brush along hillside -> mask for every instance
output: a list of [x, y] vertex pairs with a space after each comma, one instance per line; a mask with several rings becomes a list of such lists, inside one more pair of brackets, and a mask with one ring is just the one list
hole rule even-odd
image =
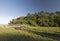
[[[40, 11], [42, 12], [38, 12], [33, 14], [28, 13], [26, 16], [22, 16], [15, 19], [12, 19], [12, 21], [10, 21], [9, 26], [12, 26], [9, 28], [2, 28], [1, 31], [1, 38], [2, 36], [1, 40], [6, 41], [60, 41], [60, 12], [56, 12], [52, 13], [46, 12]], [[16, 25], [16, 27], [14, 26], [12, 25]], [[20, 27], [18, 27], [19, 25]], [[23, 26], [21, 26], [21, 25], [22, 25]]]
[[38, 12], [33, 14], [28, 13], [26, 16], [22, 16], [15, 19], [11, 19], [13, 20], [9, 22], [11, 23], [9, 23], [10, 25], [13, 24], [29, 24], [31, 26], [35, 26], [48, 27], [60, 27], [60, 12], [53, 12], [55, 13], [50, 12], [52, 13], [46, 12], [40, 11], [42, 12]]

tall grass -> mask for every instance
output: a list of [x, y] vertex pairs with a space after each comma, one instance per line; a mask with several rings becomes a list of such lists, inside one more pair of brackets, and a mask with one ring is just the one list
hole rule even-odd
[[[45, 37], [42, 36], [32, 32], [28, 32], [31, 31], [40, 32], [51, 32], [55, 33], [56, 32], [60, 32], [60, 28], [49, 28], [45, 27], [47, 28], [41, 27], [30, 27], [26, 28], [28, 27], [23, 27], [23, 29], [19, 30], [12, 28], [1, 28], [0, 26], [0, 41], [58, 41], [56, 39]], [[28, 30], [29, 30], [29, 31], [28, 31]]]

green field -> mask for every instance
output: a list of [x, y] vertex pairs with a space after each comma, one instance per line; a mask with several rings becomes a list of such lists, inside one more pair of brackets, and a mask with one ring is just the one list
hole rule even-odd
[[20, 28], [0, 28], [0, 41], [59, 41], [60, 39], [60, 27], [24, 27]]

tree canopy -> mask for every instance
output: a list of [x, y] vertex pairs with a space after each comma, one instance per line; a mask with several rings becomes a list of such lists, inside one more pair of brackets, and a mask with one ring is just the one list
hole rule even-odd
[[55, 13], [50, 12], [52, 13], [46, 12], [40, 11], [42, 12], [38, 12], [33, 14], [28, 13], [26, 16], [19, 17], [15, 19], [12, 19], [12, 22], [11, 20], [9, 24], [28, 24], [32, 26], [40, 26], [49, 27], [47, 26], [52, 27], [60, 27], [60, 12], [53, 12]]

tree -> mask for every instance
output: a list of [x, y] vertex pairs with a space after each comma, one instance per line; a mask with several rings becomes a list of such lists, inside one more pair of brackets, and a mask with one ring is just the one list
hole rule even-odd
[[22, 16], [15, 19], [12, 19], [12, 22], [11, 20], [9, 24], [28, 24], [32, 26], [46, 26], [46, 27], [50, 26], [51, 27], [56, 26], [60, 26], [60, 12], [56, 12], [54, 13], [50, 12], [52, 13], [46, 12], [40, 11], [42, 12], [38, 12], [33, 14], [28, 13], [27, 16]]

